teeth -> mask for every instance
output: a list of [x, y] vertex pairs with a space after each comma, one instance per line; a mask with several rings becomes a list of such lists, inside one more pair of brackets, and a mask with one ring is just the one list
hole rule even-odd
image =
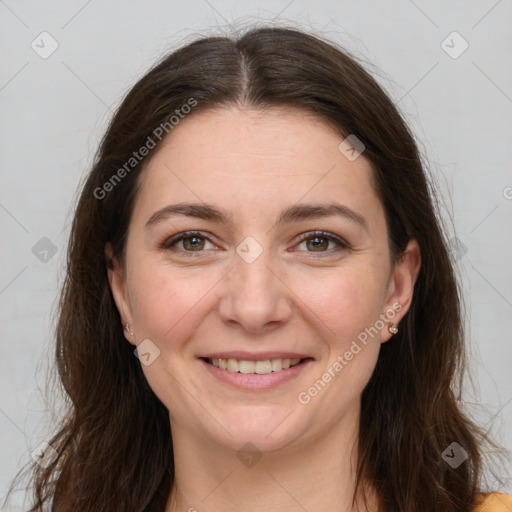
[[266, 360], [262, 361], [256, 361], [254, 365], [254, 372], [258, 374], [264, 374], [271, 373], [272, 371], [272, 367], [271, 360]]
[[255, 361], [231, 359], [212, 358], [208, 360], [213, 365], [221, 369], [226, 369], [232, 372], [238, 372], [246, 374], [266, 374], [287, 369], [300, 363], [301, 359], [284, 359], [278, 358], [276, 359]]
[[271, 367], [272, 371], [278, 371], [283, 369], [282, 364], [282, 360], [280, 359], [272, 359], [271, 362]]
[[238, 363], [238, 372], [246, 374], [250, 373], [254, 373], [255, 371], [255, 362], [253, 361], [240, 360]]

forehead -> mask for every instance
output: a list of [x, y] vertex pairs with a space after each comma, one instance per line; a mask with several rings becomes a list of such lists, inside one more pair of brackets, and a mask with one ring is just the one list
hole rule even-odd
[[136, 213], [148, 216], [154, 210], [172, 202], [189, 201], [217, 204], [224, 209], [233, 210], [240, 222], [244, 222], [257, 212], [259, 216], [280, 212], [284, 208], [299, 202], [341, 202], [354, 210], [363, 210], [370, 216], [382, 215], [381, 205], [371, 180], [372, 170], [370, 163], [362, 156], [351, 162], [338, 148], [344, 137], [316, 116], [299, 109], [244, 110], [233, 107], [210, 109], [196, 112], [183, 119], [176, 125], [150, 160], [141, 176], [141, 185], [136, 202]]

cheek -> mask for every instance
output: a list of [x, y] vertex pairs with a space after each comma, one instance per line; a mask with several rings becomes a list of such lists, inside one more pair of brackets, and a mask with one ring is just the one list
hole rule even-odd
[[150, 386], [156, 395], [168, 409], [181, 414], [187, 414], [182, 408], [188, 401], [179, 382], [184, 381], [183, 366], [182, 361], [189, 358], [194, 347], [189, 341], [197, 330], [198, 316], [202, 314], [208, 292], [218, 280], [194, 277], [190, 273], [173, 271], [168, 265], [153, 265], [134, 267], [131, 277], [130, 291], [137, 343], [149, 338], [161, 351], [152, 364], [141, 366]]
[[[138, 328], [138, 334], [153, 340], [162, 340], [168, 330], [172, 328], [173, 324], [177, 321], [182, 309], [186, 306], [185, 302], [178, 292], [178, 288], [172, 286], [172, 280], [167, 276], [160, 275], [157, 273], [150, 273], [143, 272], [135, 276], [131, 287], [134, 321]], [[173, 308], [168, 306], [172, 304]]]
[[[284, 279], [296, 297], [296, 308], [306, 316], [313, 314], [309, 320], [315, 325], [321, 338], [339, 343], [352, 337], [374, 324], [380, 312], [381, 286], [378, 275], [371, 266], [361, 264], [344, 266], [337, 269], [312, 269], [298, 273], [290, 271]], [[190, 335], [191, 325], [198, 321], [197, 316], [204, 307], [211, 307], [209, 293], [216, 295], [215, 285], [219, 283], [219, 274], [213, 271], [209, 272], [186, 269], [173, 270], [170, 266], [160, 264], [146, 265], [134, 265], [129, 275], [129, 285], [134, 323], [138, 326], [137, 337], [141, 339], [146, 338], [168, 344], [170, 339], [183, 340]]]
[[372, 326], [378, 318], [382, 304], [382, 284], [378, 277], [378, 273], [374, 272], [367, 266], [346, 265], [347, 266], [315, 273], [314, 277], [304, 277], [292, 286], [294, 291], [315, 315], [322, 331], [322, 336], [337, 344], [342, 344], [350, 340], [366, 328]]
[[300, 293], [309, 298], [307, 304], [322, 321], [315, 323], [326, 328], [319, 336], [319, 343], [327, 346], [326, 362], [320, 366], [319, 371], [303, 389], [298, 397], [299, 402], [311, 408], [311, 418], [321, 416], [323, 419], [321, 432], [337, 423], [341, 415], [350, 409], [358, 400], [371, 377], [378, 359], [380, 348], [380, 331], [376, 330], [375, 326], [381, 312], [383, 283], [378, 277], [380, 272], [369, 271], [370, 266], [347, 266], [314, 280], [315, 287], [305, 285]]
[[193, 324], [197, 321], [196, 314], [200, 312], [209, 292], [218, 280], [214, 275], [198, 275], [183, 269], [177, 271], [164, 264], [134, 266], [129, 284], [134, 322], [138, 326], [137, 338], [148, 338], [163, 347], [173, 341], [173, 346], [178, 344], [180, 340], [185, 340], [193, 330]]

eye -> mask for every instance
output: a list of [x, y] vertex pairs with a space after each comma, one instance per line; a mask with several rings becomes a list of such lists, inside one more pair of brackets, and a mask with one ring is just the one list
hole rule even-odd
[[[179, 251], [186, 253], [200, 253], [204, 249], [205, 241], [209, 241], [207, 237], [203, 236], [200, 232], [191, 231], [189, 232], [184, 232], [165, 240], [161, 245], [162, 248], [170, 250]], [[183, 243], [182, 248], [176, 247], [177, 243]]]
[[[337, 252], [343, 249], [349, 248], [349, 244], [340, 238], [330, 233], [319, 231], [302, 234], [299, 239], [301, 243], [305, 242], [307, 247], [314, 249], [306, 252], [328, 253]], [[337, 247], [333, 250], [326, 250], [330, 242], [334, 243]]]
[[[206, 243], [211, 243], [207, 237], [196, 231], [191, 231], [178, 234], [170, 238], [164, 240], [160, 245], [162, 249], [177, 251], [195, 257], [196, 255], [190, 253], [198, 253], [197, 256], [204, 251]], [[313, 249], [305, 252], [324, 253], [331, 254], [349, 248], [349, 244], [337, 236], [323, 231], [315, 231], [300, 235], [299, 240], [299, 245], [306, 242], [306, 247]], [[337, 246], [334, 249], [328, 250], [329, 243], [333, 243]], [[182, 247], [177, 247], [178, 243], [182, 243]]]

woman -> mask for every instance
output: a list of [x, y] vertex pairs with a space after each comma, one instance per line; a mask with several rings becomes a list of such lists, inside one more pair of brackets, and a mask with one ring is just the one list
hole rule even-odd
[[61, 297], [56, 349], [59, 373], [70, 400], [68, 414], [35, 468], [35, 512], [51, 501], [53, 511], [163, 511], [300, 510], [390, 512], [508, 510], [510, 496], [485, 493], [481, 485], [484, 443], [495, 446], [462, 412], [455, 388], [464, 366], [463, 328], [458, 285], [416, 143], [396, 108], [370, 75], [343, 50], [314, 36], [292, 29], [260, 28], [235, 39], [220, 37], [202, 38], [169, 55], [144, 76], [127, 95], [108, 128], [78, 203], [69, 245], [67, 277]]

